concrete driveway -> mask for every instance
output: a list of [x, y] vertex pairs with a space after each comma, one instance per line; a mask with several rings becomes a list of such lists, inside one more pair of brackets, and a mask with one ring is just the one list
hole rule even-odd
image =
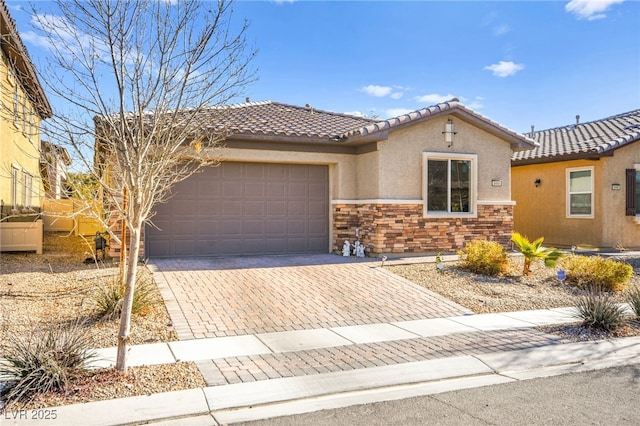
[[470, 313], [467, 309], [381, 268], [379, 260], [348, 258], [329, 254], [325, 255], [271, 256], [229, 258], [153, 259], [149, 265], [159, 286], [168, 310], [180, 339], [206, 338], [380, 323], [455, 316]]

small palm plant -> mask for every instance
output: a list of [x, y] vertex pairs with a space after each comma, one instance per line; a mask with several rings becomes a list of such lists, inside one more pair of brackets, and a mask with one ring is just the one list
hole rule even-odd
[[561, 252], [554, 248], [543, 247], [542, 244], [545, 238], [541, 237], [531, 243], [527, 238], [516, 232], [512, 236], [512, 240], [517, 250], [521, 252], [524, 256], [525, 260], [524, 262], [523, 275], [529, 275], [531, 265], [534, 260], [538, 259], [543, 260], [546, 267], [555, 267], [558, 261], [563, 255]]

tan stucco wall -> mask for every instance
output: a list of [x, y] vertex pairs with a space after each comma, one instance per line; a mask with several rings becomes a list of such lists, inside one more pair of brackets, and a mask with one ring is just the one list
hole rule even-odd
[[[513, 198], [516, 203], [514, 210], [514, 231], [519, 232], [532, 240], [541, 237], [545, 237], [545, 244], [564, 247], [577, 246], [599, 246], [602, 239], [602, 229], [603, 217], [601, 213], [603, 200], [597, 188], [601, 187], [603, 181], [602, 170], [603, 161], [574, 160], [561, 162], [512, 167], [512, 178]], [[566, 199], [567, 195], [566, 180], [566, 172], [567, 168], [594, 166], [594, 187], [596, 188], [594, 196], [594, 218], [566, 218]], [[534, 183], [537, 178], [541, 180], [540, 186], [536, 187]]]
[[[391, 132], [388, 140], [378, 143], [379, 151], [371, 154], [378, 158], [379, 168], [379, 192], [374, 194], [367, 191], [367, 198], [391, 199], [422, 199], [423, 160], [422, 153], [427, 152], [477, 154], [478, 164], [478, 200], [495, 201], [511, 201], [510, 174], [510, 158], [512, 153], [510, 144], [456, 117], [441, 116], [417, 125]], [[447, 147], [442, 132], [449, 117], [454, 122], [456, 134], [452, 147]], [[370, 164], [360, 168], [369, 174], [376, 163], [373, 159], [366, 159]], [[491, 179], [498, 179], [502, 181], [502, 187], [492, 187]]]

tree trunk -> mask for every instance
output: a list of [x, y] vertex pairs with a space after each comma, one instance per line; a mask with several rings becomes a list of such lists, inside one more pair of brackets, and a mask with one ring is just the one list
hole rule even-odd
[[116, 370], [126, 373], [127, 365], [127, 350], [130, 333], [133, 298], [135, 289], [137, 270], [137, 261], [140, 249], [141, 225], [131, 226], [131, 233], [129, 243], [129, 249], [127, 259], [127, 264], [125, 282], [125, 292], [123, 302], [118, 335], [118, 342], [116, 366]]

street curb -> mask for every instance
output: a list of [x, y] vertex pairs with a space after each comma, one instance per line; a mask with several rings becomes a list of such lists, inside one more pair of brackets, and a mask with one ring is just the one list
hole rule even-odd
[[150, 423], [171, 425], [180, 424], [180, 420], [195, 417], [200, 424], [209, 424], [209, 418], [222, 424], [295, 414], [352, 405], [398, 399], [562, 374], [640, 363], [640, 337], [558, 344], [522, 350], [506, 351], [470, 356], [461, 356], [339, 372], [259, 381], [95, 402], [21, 412], [2, 413], [3, 424], [12, 425], [42, 424], [43, 420], [30, 418], [46, 411], [56, 413], [56, 419], [48, 420], [48, 424], [81, 425], [91, 424], [100, 426]]

